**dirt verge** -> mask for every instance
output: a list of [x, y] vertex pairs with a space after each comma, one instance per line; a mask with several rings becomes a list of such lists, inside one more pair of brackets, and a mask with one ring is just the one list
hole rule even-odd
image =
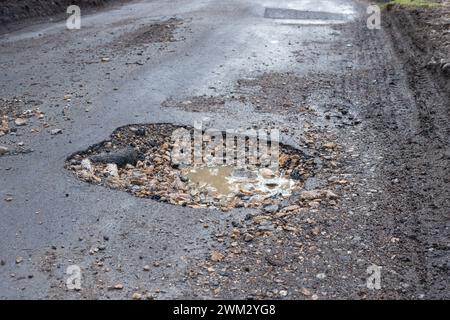
[[439, 1], [436, 5], [430, 6], [409, 6], [391, 5], [387, 6], [384, 12], [385, 22], [385, 27], [393, 34], [396, 32], [405, 38], [401, 43], [405, 45], [402, 49], [397, 45], [397, 50], [404, 61], [410, 68], [425, 68], [431, 72], [442, 89], [444, 93], [450, 94], [450, 3]]
[[125, 0], [55, 0], [51, 1], [41, 0], [0, 0], [0, 26], [5, 27], [4, 25], [26, 19], [49, 16], [66, 13], [67, 7], [71, 5], [78, 5], [81, 9], [99, 7], [112, 3]]
[[153, 44], [160, 44], [160, 50], [167, 48], [167, 43], [186, 40], [183, 38], [178, 38], [176, 32], [183, 24], [183, 20], [174, 17], [161, 21], [156, 21], [150, 24], [139, 24], [131, 31], [123, 35], [116, 39], [108, 45], [111, 49], [124, 52], [133, 48], [141, 51], [143, 48]]
[[403, 231], [420, 247], [415, 258], [423, 267], [415, 267], [422, 281], [426, 285], [424, 290], [427, 297], [441, 299], [448, 296], [449, 255], [448, 204], [450, 186], [449, 173], [450, 148], [449, 143], [450, 94], [449, 61], [449, 40], [450, 10], [449, 3], [437, 6], [425, 7], [408, 7], [392, 6], [385, 14], [385, 28], [392, 40], [392, 44], [407, 75], [408, 89], [413, 93], [414, 105], [409, 111], [415, 119], [411, 126], [398, 155], [393, 157], [393, 161], [404, 161], [405, 165], [399, 173], [400, 181], [404, 181], [403, 194], [411, 199], [410, 203], [412, 215], [410, 221], [416, 226]]

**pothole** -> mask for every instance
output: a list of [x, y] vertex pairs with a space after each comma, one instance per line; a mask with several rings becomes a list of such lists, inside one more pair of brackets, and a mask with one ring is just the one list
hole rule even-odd
[[[226, 159], [235, 159], [239, 150], [245, 150], [247, 156], [253, 150], [261, 150], [264, 143], [270, 151], [276, 143], [268, 140], [257, 140], [258, 149], [252, 149], [250, 139], [233, 139], [233, 156], [229, 158], [227, 154], [222, 163], [211, 164], [206, 160], [200, 164], [180, 164], [174, 160], [174, 148], [179, 148], [179, 141], [173, 139], [173, 133], [181, 128], [194, 136], [194, 129], [190, 127], [183, 127], [170, 124], [149, 124], [147, 125], [131, 125], [119, 128], [112, 134], [110, 139], [94, 145], [86, 150], [74, 154], [67, 159], [66, 168], [74, 173], [79, 178], [84, 181], [126, 191], [138, 197], [152, 199], [173, 204], [195, 208], [217, 208], [225, 211], [232, 208], [241, 207], [254, 208], [278, 203], [303, 187], [306, 180], [312, 176], [315, 168], [314, 160], [295, 148], [276, 142], [277, 148], [275, 167], [273, 160], [269, 165], [263, 161], [252, 163], [248, 161], [231, 165]], [[208, 159], [208, 139], [203, 138], [202, 159]], [[245, 141], [245, 149], [239, 149], [238, 142]], [[224, 140], [223, 144], [230, 151], [230, 144]], [[203, 137], [208, 133], [202, 132]]]
[[127, 39], [132, 41], [134, 45], [153, 43], [172, 42], [176, 41], [175, 34], [175, 30], [182, 24], [182, 20], [174, 18], [171, 18], [165, 21], [158, 22], [148, 25], [143, 25], [134, 33], [132, 37], [127, 36]]
[[183, 20], [176, 18], [171, 18], [169, 19], [149, 24], [140, 24], [132, 30], [122, 35], [117, 39], [110, 43], [110, 47], [117, 49], [125, 49], [130, 47], [141, 48], [153, 44], [160, 44], [162, 45], [181, 40], [184, 40], [184, 38], [177, 39], [176, 34], [177, 30], [183, 25]]
[[[214, 167], [191, 167], [186, 170], [186, 176], [190, 181], [198, 186], [212, 188], [214, 193], [221, 197], [226, 197], [238, 194], [249, 197], [254, 194], [258, 194], [268, 196], [275, 196], [280, 195], [285, 196], [289, 196], [296, 183], [293, 179], [284, 177], [282, 173], [266, 168], [238, 168], [231, 166], [218, 166]], [[193, 186], [194, 191], [197, 187]]]

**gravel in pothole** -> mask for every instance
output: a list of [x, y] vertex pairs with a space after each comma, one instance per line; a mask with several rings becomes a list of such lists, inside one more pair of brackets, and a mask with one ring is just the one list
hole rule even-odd
[[40, 128], [34, 127], [30, 132], [38, 132], [44, 128], [49, 127], [45, 115], [45, 113], [40, 110], [39, 106], [43, 102], [32, 100], [27, 100], [23, 98], [19, 98], [15, 97], [11, 99], [7, 98], [0, 98], [0, 137], [9, 134], [17, 132], [17, 127], [24, 127], [32, 121], [32, 118], [39, 120]]
[[121, 36], [112, 42], [109, 46], [116, 49], [127, 49], [131, 47], [135, 47], [138, 48], [147, 46], [151, 44], [165, 44], [185, 39], [182, 37], [177, 39], [176, 33], [177, 29], [184, 23], [181, 19], [173, 18], [149, 24], [140, 24], [132, 30]]
[[[308, 157], [298, 150], [279, 143], [278, 169], [273, 171], [270, 167], [245, 164], [238, 166], [224, 164], [211, 166], [203, 165], [190, 166], [175, 164], [171, 156], [173, 147], [178, 143], [172, 140], [172, 133], [181, 127], [170, 124], [150, 124], [148, 125], [132, 125], [119, 128], [111, 135], [111, 139], [92, 146], [84, 151], [73, 154], [66, 160], [66, 168], [74, 173], [79, 178], [84, 181], [126, 191], [138, 197], [148, 198], [177, 205], [199, 208], [215, 208], [223, 210], [238, 207], [252, 208], [277, 204], [297, 190], [301, 189], [314, 170], [314, 160]], [[184, 127], [193, 134], [193, 128]], [[204, 142], [203, 150], [207, 149]]]

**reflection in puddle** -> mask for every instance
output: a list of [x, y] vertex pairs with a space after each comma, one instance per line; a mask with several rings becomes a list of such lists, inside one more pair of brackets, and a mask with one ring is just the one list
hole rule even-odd
[[233, 168], [228, 166], [220, 166], [222, 167], [209, 168], [207, 167], [190, 169], [187, 175], [190, 181], [200, 186], [207, 185], [217, 190], [218, 193], [225, 195], [231, 193], [232, 189], [230, 183], [228, 179], [232, 176]]
[[189, 169], [187, 173], [190, 183], [190, 189], [195, 192], [198, 189], [208, 189], [218, 197], [223, 197], [232, 196], [238, 194], [244, 196], [263, 198], [274, 196], [280, 196], [285, 197], [290, 195], [292, 190], [296, 183], [295, 181], [284, 177], [282, 173], [266, 168], [259, 169], [257, 168], [238, 168], [230, 166], [219, 166], [217, 167], [198, 167]]

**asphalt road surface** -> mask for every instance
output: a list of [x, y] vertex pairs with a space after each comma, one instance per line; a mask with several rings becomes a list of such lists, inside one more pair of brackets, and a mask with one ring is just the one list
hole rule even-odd
[[[424, 77], [413, 92], [405, 70], [394, 52], [392, 39], [385, 30], [369, 30], [366, 26], [366, 2], [345, 0], [284, 1], [229, 0], [148, 0], [128, 3], [81, 15], [81, 30], [66, 30], [65, 20], [35, 24], [0, 36], [0, 97], [23, 109], [42, 110], [45, 118], [29, 117], [27, 124], [0, 138], [0, 144], [8, 147], [11, 153], [0, 157], [0, 298], [28, 298], [132, 298], [136, 292], [149, 299], [188, 298], [278, 298], [286, 299], [373, 298], [449, 298], [448, 215], [449, 202], [448, 173], [448, 111], [436, 88]], [[128, 193], [82, 182], [63, 167], [68, 156], [106, 139], [117, 127], [139, 123], [169, 123], [190, 125], [206, 116], [210, 118], [210, 125], [220, 129], [274, 126], [282, 129], [286, 141], [311, 153], [320, 168], [313, 180], [308, 181], [308, 189], [329, 189], [338, 195], [337, 201], [313, 203], [297, 213], [280, 219], [264, 218], [265, 230], [258, 226], [261, 210], [238, 208], [225, 212], [209, 209], [193, 209], [135, 197]], [[82, 288], [79, 292], [66, 289], [66, 269], [73, 264], [82, 268]], [[381, 288], [373, 291], [366, 283], [370, 266], [381, 267]], [[201, 101], [201, 109], [165, 106], [164, 101]], [[216, 110], [202, 95], [222, 97], [227, 102], [225, 110]], [[433, 113], [424, 113], [417, 102], [418, 97], [437, 110]], [[212, 251], [223, 252], [224, 258], [210, 260]], [[241, 81], [253, 81], [256, 85], [240, 87]], [[237, 96], [243, 96], [244, 104], [236, 104]]]

